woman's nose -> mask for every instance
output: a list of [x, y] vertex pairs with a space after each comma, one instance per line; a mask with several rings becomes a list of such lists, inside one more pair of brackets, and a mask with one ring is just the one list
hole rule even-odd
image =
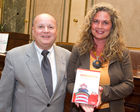
[[98, 28], [102, 28], [102, 23], [100, 22], [99, 21]]

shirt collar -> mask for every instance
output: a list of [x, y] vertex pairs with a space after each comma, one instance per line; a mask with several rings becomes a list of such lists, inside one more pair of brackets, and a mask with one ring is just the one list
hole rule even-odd
[[[37, 46], [35, 42], [34, 43], [35, 47], [38, 53], [41, 54], [43, 50], [44, 49], [41, 49]], [[54, 47], [53, 46], [49, 49], [48, 50], [50, 55], [54, 50]]]

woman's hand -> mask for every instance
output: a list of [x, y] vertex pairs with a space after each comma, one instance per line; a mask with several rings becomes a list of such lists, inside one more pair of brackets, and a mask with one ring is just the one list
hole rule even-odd
[[75, 104], [79, 109], [79, 103], [75, 103]]
[[101, 95], [103, 91], [103, 89], [100, 85], [99, 88], [99, 92], [98, 97], [98, 101], [95, 107], [98, 108], [101, 104], [102, 103], [101, 100]]
[[85, 112], [93, 112], [94, 110], [95, 106], [86, 104], [82, 104], [82, 102], [80, 105]]
[[94, 111], [94, 107], [96, 106], [86, 104], [82, 104], [81, 102], [81, 104], [77, 103], [74, 104], [78, 107], [81, 106], [82, 109], [86, 112], [93, 112]]

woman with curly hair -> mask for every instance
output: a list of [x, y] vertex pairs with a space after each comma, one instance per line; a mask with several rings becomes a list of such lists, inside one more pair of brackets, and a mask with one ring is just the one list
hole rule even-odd
[[69, 92], [72, 94], [74, 86], [77, 68], [87, 69], [100, 71], [100, 80], [98, 103], [94, 106], [86, 104], [73, 103], [72, 106], [71, 111], [74, 112], [84, 112], [82, 111], [89, 112], [124, 112], [124, 98], [130, 94], [132, 92], [133, 88], [133, 84], [132, 69], [129, 52], [125, 45], [123, 41], [122, 26], [119, 14], [118, 14], [117, 10], [114, 9], [112, 5], [105, 3], [99, 3], [94, 5], [92, 9], [86, 15], [84, 23], [82, 25], [80, 33], [80, 41], [76, 43], [74, 47], [73, 48], [72, 52], [68, 66], [68, 82], [67, 87]]

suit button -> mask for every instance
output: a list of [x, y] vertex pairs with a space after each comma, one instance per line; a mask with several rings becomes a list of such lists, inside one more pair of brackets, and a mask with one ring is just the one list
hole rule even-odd
[[51, 106], [49, 105], [51, 104], [47, 104], [47, 107]]

